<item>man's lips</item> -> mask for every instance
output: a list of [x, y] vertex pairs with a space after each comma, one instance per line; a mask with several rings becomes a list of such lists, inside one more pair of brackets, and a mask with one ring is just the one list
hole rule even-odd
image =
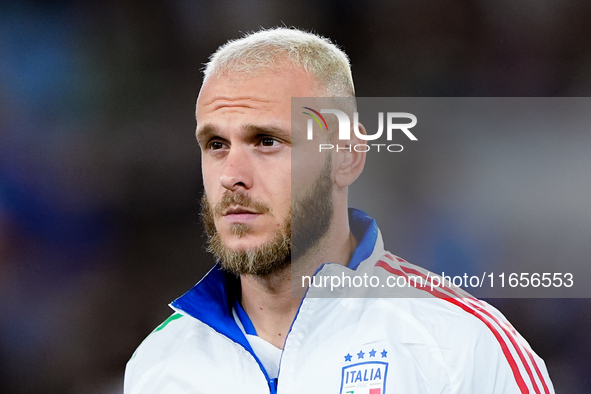
[[230, 207], [223, 211], [222, 215], [225, 216], [229, 215], [244, 214], [259, 214], [259, 212], [255, 212], [257, 211], [251, 209], [238, 206], [234, 206], [236, 207]]
[[230, 222], [230, 223], [234, 223], [245, 222], [253, 220], [261, 214], [254, 210], [248, 208], [240, 207], [232, 207], [223, 211], [222, 215], [224, 219]]

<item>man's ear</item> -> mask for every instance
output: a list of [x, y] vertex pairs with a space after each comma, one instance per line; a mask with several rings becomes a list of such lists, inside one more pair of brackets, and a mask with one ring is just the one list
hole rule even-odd
[[[340, 187], [346, 187], [350, 185], [356, 180], [363, 170], [365, 162], [367, 145], [365, 147], [365, 141], [360, 140], [353, 131], [353, 125], [351, 125], [351, 139], [348, 141], [337, 141], [339, 148], [335, 155], [333, 171], [335, 184]], [[363, 125], [359, 124], [359, 130], [362, 134], [367, 135], [367, 133]], [[341, 145], [345, 143], [348, 145]]]

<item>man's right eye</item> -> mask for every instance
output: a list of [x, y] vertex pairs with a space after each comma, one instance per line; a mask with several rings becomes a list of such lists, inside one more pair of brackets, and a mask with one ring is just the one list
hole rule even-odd
[[225, 144], [219, 141], [213, 141], [209, 143], [209, 149], [213, 150], [217, 150], [222, 149], [225, 147]]

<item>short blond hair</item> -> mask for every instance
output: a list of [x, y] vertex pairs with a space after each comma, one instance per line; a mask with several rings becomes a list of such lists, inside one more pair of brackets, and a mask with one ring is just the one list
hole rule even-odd
[[205, 78], [214, 75], [221, 75], [229, 71], [239, 72], [248, 75], [279, 67], [287, 60], [295, 65], [300, 65], [318, 81], [320, 87], [326, 90], [327, 96], [338, 97], [354, 97], [354, 86], [348, 56], [327, 38], [311, 33], [292, 28], [280, 28], [264, 29], [257, 32], [247, 34], [242, 38], [229, 41], [220, 47], [211, 57], [204, 70]]

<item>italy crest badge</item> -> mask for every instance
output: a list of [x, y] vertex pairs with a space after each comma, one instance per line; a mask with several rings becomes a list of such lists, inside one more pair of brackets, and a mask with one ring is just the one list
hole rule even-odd
[[[387, 352], [385, 349], [380, 353], [373, 349], [367, 353], [362, 350], [354, 355], [348, 354], [344, 356], [346, 365], [342, 368], [341, 387], [340, 394], [385, 394], [386, 384], [386, 378], [388, 369]], [[354, 362], [354, 357], [357, 362]]]

